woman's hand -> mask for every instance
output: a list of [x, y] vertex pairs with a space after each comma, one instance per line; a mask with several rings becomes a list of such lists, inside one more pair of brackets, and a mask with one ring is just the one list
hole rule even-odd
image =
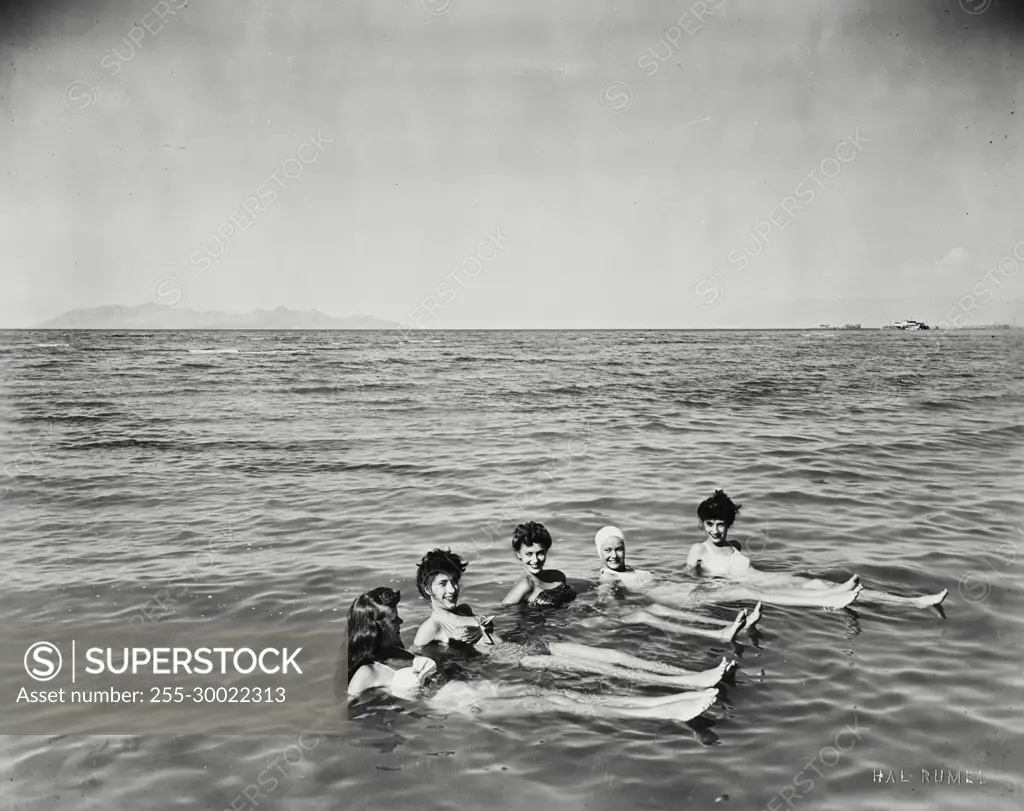
[[475, 623], [471, 625], [460, 625], [446, 628], [450, 640], [469, 645], [475, 644], [483, 637], [483, 630], [479, 624]]
[[412, 700], [420, 695], [424, 683], [436, 670], [436, 665], [434, 661], [426, 657], [415, 656], [411, 666], [395, 671], [390, 688], [391, 694], [401, 698]]
[[487, 645], [493, 646], [496, 643], [493, 637], [494, 615], [478, 619], [482, 633], [482, 641]]
[[419, 678], [421, 682], [427, 678], [432, 674], [436, 672], [437, 668], [436, 664], [433, 659], [427, 657], [417, 656], [414, 657], [411, 669]]
[[483, 635], [479, 618], [475, 616], [465, 616], [451, 615], [438, 621], [448, 637], [448, 641], [471, 645], [476, 644]]

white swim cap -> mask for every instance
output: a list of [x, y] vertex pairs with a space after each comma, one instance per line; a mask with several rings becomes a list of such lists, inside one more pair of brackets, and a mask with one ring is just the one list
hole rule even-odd
[[596, 533], [595, 540], [595, 545], [599, 553], [603, 543], [607, 540], [615, 538], [625, 541], [623, 532], [618, 528], [614, 526], [605, 526]]

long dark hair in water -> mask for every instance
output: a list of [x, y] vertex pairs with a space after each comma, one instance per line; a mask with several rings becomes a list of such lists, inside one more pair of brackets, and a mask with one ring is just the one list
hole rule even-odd
[[401, 598], [400, 591], [385, 586], [375, 588], [355, 599], [349, 609], [347, 617], [348, 631], [347, 659], [349, 681], [361, 666], [379, 661], [386, 657], [385, 644], [388, 638], [388, 631], [394, 624], [386, 609], [396, 609]]

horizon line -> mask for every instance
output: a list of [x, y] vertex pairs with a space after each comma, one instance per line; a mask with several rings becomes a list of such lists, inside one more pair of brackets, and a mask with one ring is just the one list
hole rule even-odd
[[[926, 330], [884, 330], [885, 325], [846, 329], [839, 327], [756, 327], [546, 327], [524, 328], [420, 328], [405, 330], [398, 328], [245, 328], [211, 327], [202, 328], [126, 327], [0, 327], [0, 332], [144, 332], [337, 332], [404, 333], [489, 332], [615, 332], [730, 331], [745, 332], [786, 331], [853, 332], [881, 331], [892, 332], [920, 332], [943, 331], [936, 327]], [[986, 325], [967, 325], [950, 329], [943, 332], [1001, 329], [1024, 329], [1016, 324], [995, 323]]]

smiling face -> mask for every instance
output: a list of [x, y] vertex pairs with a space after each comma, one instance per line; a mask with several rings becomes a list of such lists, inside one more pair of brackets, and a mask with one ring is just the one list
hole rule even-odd
[[459, 585], [458, 580], [446, 573], [438, 573], [431, 582], [429, 589], [432, 606], [449, 611], [454, 610], [458, 603]]
[[727, 536], [729, 528], [725, 521], [721, 520], [704, 520], [702, 524], [703, 529], [713, 544], [720, 546], [727, 545]]
[[543, 569], [545, 564], [547, 553], [547, 549], [540, 545], [533, 545], [523, 544], [518, 551], [517, 555], [527, 572], [535, 575], [540, 573]]
[[604, 564], [609, 570], [616, 571], [625, 571], [626, 567], [626, 554], [625, 543], [622, 538], [611, 537], [601, 543], [598, 552]]

